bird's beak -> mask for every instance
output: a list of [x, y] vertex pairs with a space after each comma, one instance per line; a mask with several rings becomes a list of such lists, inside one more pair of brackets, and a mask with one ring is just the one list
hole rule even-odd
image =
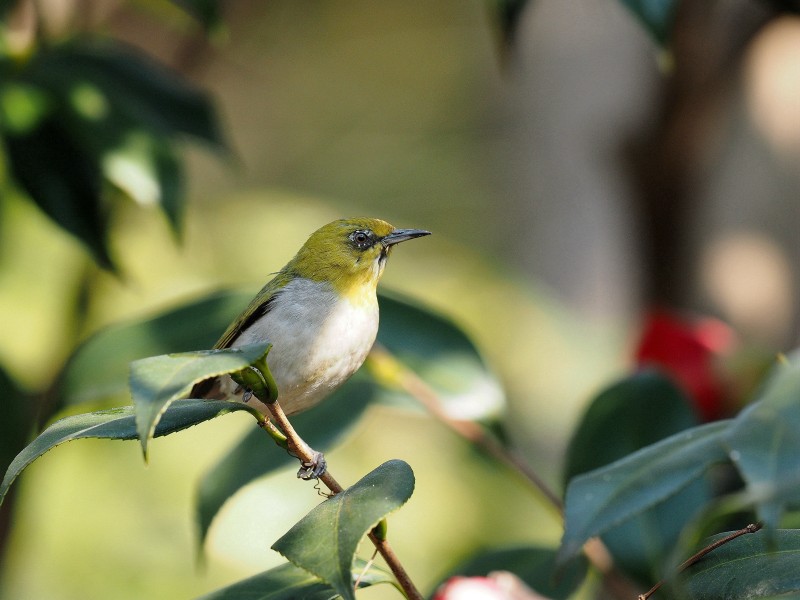
[[398, 243], [408, 240], [429, 235], [432, 233], [428, 231], [416, 229], [395, 229], [381, 240], [382, 245], [387, 248]]

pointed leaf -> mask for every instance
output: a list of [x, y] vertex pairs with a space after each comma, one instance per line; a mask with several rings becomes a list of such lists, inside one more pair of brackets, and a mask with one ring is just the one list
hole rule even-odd
[[67, 404], [104, 401], [110, 398], [127, 394], [130, 363], [137, 359], [173, 352], [183, 352], [199, 348], [211, 348], [220, 334], [253, 296], [249, 293], [226, 291], [217, 292], [145, 319], [113, 325], [98, 332], [85, 341], [70, 358], [56, 386], [60, 398]]
[[[602, 392], [593, 400], [577, 428], [568, 448], [565, 480], [585, 472], [601, 467], [671, 435], [697, 425], [697, 420], [687, 398], [671, 380], [654, 370], [643, 370], [614, 384]], [[612, 554], [616, 565], [643, 581], [652, 585], [653, 565], [659, 564], [673, 548], [683, 527], [691, 518], [693, 514], [711, 499], [711, 488], [706, 480], [699, 478], [680, 492], [603, 534], [602, 539]]]
[[171, 354], [146, 358], [131, 363], [130, 385], [135, 409], [137, 429], [145, 457], [147, 456], [147, 445], [160, 418], [171, 402], [187, 396], [193, 385], [207, 378], [240, 371], [254, 363], [266, 355], [271, 347], [270, 343], [261, 343], [236, 348]]
[[208, 32], [217, 29], [221, 26], [222, 18], [221, 20], [220, 0], [172, 0], [172, 2], [180, 7], [195, 18]]
[[496, 4], [496, 15], [502, 36], [502, 41], [506, 49], [514, 44], [521, 17], [528, 4], [528, 0], [495, 0]]
[[[162, 138], [153, 136], [141, 131], [125, 131], [97, 151], [102, 155], [103, 174], [112, 183], [140, 205], [160, 205], [167, 216], [174, 232], [179, 234], [182, 223], [183, 195], [182, 164], [168, 143]], [[106, 120], [104, 127], [108, 128], [112, 125]]]
[[[296, 464], [296, 459], [280, 448], [261, 429], [254, 429], [246, 434], [201, 480], [196, 501], [196, 511], [199, 534], [199, 545], [203, 544], [212, 520], [225, 502], [244, 486], [254, 480], [289, 464]], [[319, 451], [326, 451], [356, 423], [377, 391], [376, 386], [363, 375], [357, 375], [313, 410], [292, 416], [293, 426], [311, 447]]]
[[[116, 408], [69, 416], [54, 422], [17, 455], [9, 467], [0, 486], [0, 504], [11, 484], [26, 467], [46, 452], [59, 445], [76, 439], [91, 438], [130, 440], [138, 438], [133, 406]], [[192, 400], [179, 400], [174, 402], [164, 414], [154, 432], [154, 437], [164, 436], [232, 412], [253, 409], [241, 403], [218, 401]]]
[[358, 544], [365, 534], [385, 516], [403, 505], [412, 494], [414, 487], [414, 475], [408, 464], [399, 460], [391, 460], [372, 471], [354, 485], [316, 507], [276, 542], [272, 547], [296, 565], [310, 572], [329, 584], [346, 600], [355, 600], [351, 572], [354, 557]]
[[734, 421], [726, 439], [730, 449], [730, 456], [749, 488], [766, 498], [756, 504], [759, 519], [767, 525], [777, 527], [782, 514], [788, 506], [800, 506], [800, 420], [800, 360], [796, 356], [787, 364], [779, 364], [767, 382], [759, 400], [744, 410]]
[[565, 483], [575, 476], [608, 464], [670, 435], [697, 425], [697, 420], [692, 411], [685, 395], [671, 380], [657, 371], [645, 369], [610, 386], [593, 399], [574, 432], [568, 448], [565, 469]]
[[69, 100], [81, 112], [81, 102], [76, 103], [75, 94], [81, 91], [80, 85], [89, 86], [95, 93], [98, 101], [92, 103], [92, 110], [82, 110], [89, 119], [102, 120], [110, 110], [140, 128], [159, 136], [186, 134], [224, 148], [224, 142], [210, 97], [177, 73], [152, 60], [139, 50], [118, 42], [78, 39], [42, 51], [33, 58], [27, 67], [26, 78]]
[[577, 588], [586, 576], [588, 564], [584, 556], [579, 556], [564, 569], [559, 570], [556, 565], [557, 549], [538, 547], [516, 547], [490, 550], [478, 553], [459, 566], [442, 579], [442, 583], [453, 576], [477, 577], [484, 576], [494, 571], [510, 571], [543, 597], [558, 600], [567, 599]]
[[702, 476], [710, 465], [725, 461], [727, 455], [723, 446], [723, 438], [730, 425], [730, 421], [720, 421], [684, 431], [643, 449], [609, 465], [574, 478], [567, 488], [565, 508], [565, 530], [558, 559], [563, 562], [575, 555], [589, 538], [600, 535], [671, 497]]
[[111, 264], [106, 245], [106, 212], [101, 200], [101, 172], [99, 163], [95, 158], [85, 153], [57, 120], [49, 117], [27, 132], [5, 136], [6, 154], [12, 176], [17, 183], [50, 219], [85, 244], [100, 265], [109, 268]]
[[0, 368], [0, 398], [2, 398], [2, 415], [0, 419], [0, 469], [5, 470], [17, 454], [25, 445], [34, 421], [34, 399], [23, 391], [1, 365]]
[[[330, 586], [306, 571], [288, 563], [277, 567], [203, 596], [196, 600], [295, 600], [301, 598], [305, 600], [330, 600], [337, 595]], [[394, 584], [393, 575], [374, 566], [362, 575], [365, 565], [364, 561], [357, 561], [352, 573], [353, 582], [359, 576], [359, 589], [383, 583]]]
[[[687, 570], [679, 577], [676, 597], [687, 598], [694, 600], [746, 600], [771, 597], [790, 598], [800, 597], [800, 530], [779, 530], [770, 532], [764, 531], [742, 536], [716, 549]], [[723, 533], [706, 540], [705, 546], [729, 534]]]

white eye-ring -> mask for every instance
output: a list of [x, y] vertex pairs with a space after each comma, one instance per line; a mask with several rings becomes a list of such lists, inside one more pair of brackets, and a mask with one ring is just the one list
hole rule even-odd
[[371, 231], [367, 230], [357, 230], [350, 235], [351, 240], [357, 248], [362, 249], [370, 247], [374, 242], [374, 235]]

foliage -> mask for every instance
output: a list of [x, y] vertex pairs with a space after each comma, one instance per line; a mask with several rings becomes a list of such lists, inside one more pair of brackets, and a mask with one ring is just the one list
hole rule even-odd
[[[631, 373], [592, 398], [570, 441], [564, 469], [563, 536], [560, 547], [526, 545], [481, 549], [447, 575], [476, 576], [505, 569], [548, 598], [568, 598], [591, 579], [592, 568], [603, 577], [627, 577], [647, 587], [666, 577], [665, 593], [672, 597], [705, 599], [786, 597], [800, 595], [800, 530], [790, 529], [800, 514], [800, 355], [778, 362], [750, 404], [735, 417], [699, 425], [688, 398], [669, 376], [648, 369]], [[225, 143], [209, 96], [172, 71], [120, 42], [80, 34], [65, 40], [47, 40], [37, 31], [30, 46], [20, 49], [9, 43], [6, 21], [0, 23], [0, 131], [6, 188], [26, 196], [61, 228], [82, 242], [100, 266], [115, 268], [108, 232], [109, 217], [122, 194], [141, 204], [158, 204], [177, 235], [183, 224], [183, 180], [178, 141], [186, 136], [223, 150]], [[205, 351], [251, 295], [221, 291], [145, 319], [114, 325], [94, 334], [77, 346], [48, 392], [68, 414], [46, 426], [26, 446], [24, 440], [36, 420], [47, 421], [50, 414], [34, 414], [33, 397], [0, 368], [0, 389], [4, 402], [0, 448], [6, 471], [0, 487], [0, 504], [9, 507], [12, 485], [28, 466], [56, 446], [79, 439], [139, 440], [146, 458], [149, 441], [234, 412], [252, 415], [255, 424], [200, 480], [195, 498], [200, 547], [224, 504], [249, 483], [288, 465], [295, 459], [265, 434], [266, 417], [245, 403], [186, 399], [194, 384], [209, 377], [261, 368], [270, 344], [225, 350]], [[426, 387], [391, 386], [376, 360], [316, 409], [292, 420], [311, 446], [327, 451], [343, 439], [370, 406], [378, 403], [418, 411], [410, 396], [423, 394], [443, 423], [469, 438], [459, 424], [471, 419], [501, 436], [494, 446], [470, 436], [470, 441], [508, 465], [537, 464], [506, 433], [505, 398], [501, 384], [467, 334], [452, 320], [402, 297], [382, 293], [379, 342]], [[385, 518], [408, 502], [417, 484], [411, 465], [397, 458], [381, 464], [352, 485], [328, 497], [271, 545], [290, 562], [204, 596], [208, 599], [271, 598], [356, 598], [357, 588], [387, 583], [408, 594], [396, 576], [356, 555], [365, 535], [380, 543], [388, 536]], [[744, 510], [754, 513], [766, 529], [731, 541], [683, 569], [675, 567], [685, 555], [724, 536], [720, 533], [700, 541], [718, 521], [740, 519]], [[623, 1], [660, 46], [670, 46], [676, 1]], [[209, 33], [222, 27], [220, 5], [212, 0], [174, 0]], [[510, 44], [526, 1], [495, 2], [506, 43]], [[613, 560], [613, 568], [602, 565], [590, 548], [599, 538]], [[736, 474], [734, 488], [717, 486], [720, 471]], [[6, 19], [16, 3], [0, 1], [0, 18]], [[519, 468], [517, 475], [543, 485], [530, 469]], [[130, 394], [133, 406], [118, 405]]]
[[113, 268], [107, 238], [110, 190], [118, 190], [142, 205], [160, 205], [177, 234], [181, 229], [183, 209], [182, 168], [175, 146], [179, 136], [190, 136], [218, 148], [225, 147], [211, 102], [206, 94], [161, 65], [120, 42], [78, 36], [68, 41], [31, 47], [21, 59], [0, 43], [0, 134], [10, 174], [15, 182], [54, 222], [84, 243], [101, 266]]

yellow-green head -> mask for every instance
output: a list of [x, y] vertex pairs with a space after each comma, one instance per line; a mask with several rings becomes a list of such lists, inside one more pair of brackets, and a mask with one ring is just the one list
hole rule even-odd
[[281, 271], [281, 275], [328, 282], [344, 296], [366, 288], [374, 290], [385, 266], [386, 259], [395, 243], [431, 234], [427, 231], [414, 229], [396, 229], [391, 224], [379, 219], [362, 217], [333, 221], [314, 232], [295, 256]]

